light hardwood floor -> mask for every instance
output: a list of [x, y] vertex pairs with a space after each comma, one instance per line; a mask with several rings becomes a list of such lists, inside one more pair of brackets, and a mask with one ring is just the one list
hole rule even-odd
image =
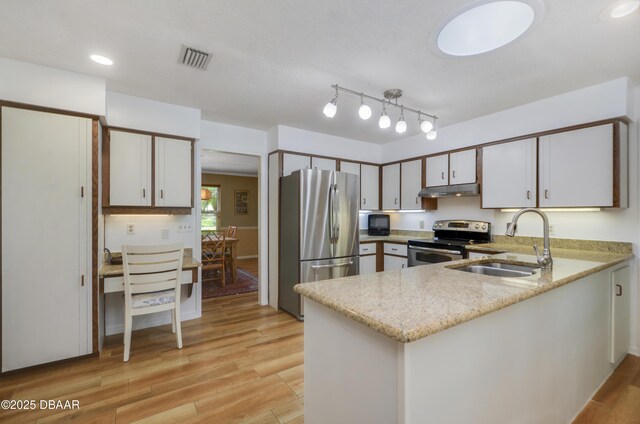
[[119, 423], [143, 422], [166, 423], [303, 423], [303, 325], [288, 314], [257, 304], [257, 294], [250, 294], [203, 301], [203, 317], [183, 323], [183, 350], [178, 350], [169, 325], [133, 332], [130, 363], [122, 363], [123, 346], [121, 336], [108, 337], [100, 358], [93, 358], [26, 371], [0, 378], [0, 399], [45, 399], [80, 400], [80, 409], [73, 411], [39, 410], [33, 411], [0, 411], [0, 422], [34, 422], [41, 423], [61, 421]]
[[242, 269], [242, 270], [247, 272], [257, 278], [258, 278], [259, 274], [258, 272], [259, 268], [258, 258], [251, 258], [247, 259], [238, 259], [238, 269]]
[[[0, 377], [0, 399], [79, 400], [80, 410], [0, 411], [0, 422], [21, 423], [75, 422], [84, 423], [241, 423], [262, 424], [303, 423], [303, 325], [287, 314], [257, 305], [257, 294], [249, 294], [203, 301], [203, 318], [183, 323], [183, 350], [175, 349], [175, 340], [169, 325], [133, 332], [131, 362], [122, 363], [122, 336], [108, 337], [101, 357], [48, 366]], [[640, 424], [640, 358], [629, 355], [616, 370], [575, 420], [574, 424]]]

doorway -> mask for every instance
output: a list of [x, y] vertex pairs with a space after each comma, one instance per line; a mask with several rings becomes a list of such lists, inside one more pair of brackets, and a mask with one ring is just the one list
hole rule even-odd
[[258, 291], [259, 273], [259, 248], [258, 244], [259, 224], [259, 156], [226, 153], [207, 149], [201, 149], [201, 203], [200, 216], [202, 251], [202, 299], [216, 298]]

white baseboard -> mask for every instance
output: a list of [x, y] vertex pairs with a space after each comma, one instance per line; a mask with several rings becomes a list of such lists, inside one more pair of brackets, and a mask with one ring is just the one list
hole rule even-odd
[[633, 355], [636, 356], [640, 356], [640, 350], [636, 347], [630, 347], [628, 351], [628, 353]]
[[237, 259], [249, 259], [258, 258], [258, 255], [249, 255], [245, 256], [238, 256]]
[[[136, 324], [136, 319], [134, 316], [133, 326], [133, 330], [136, 330], [164, 325], [171, 323], [170, 315], [166, 314], [162, 314], [158, 313], [153, 318], [141, 323]], [[108, 336], [116, 334], [124, 334], [124, 324], [120, 324], [122, 325], [117, 325], [106, 328], [106, 335]], [[202, 316], [194, 311], [187, 314], [181, 314], [181, 322], [187, 321], [193, 319], [199, 318]]]

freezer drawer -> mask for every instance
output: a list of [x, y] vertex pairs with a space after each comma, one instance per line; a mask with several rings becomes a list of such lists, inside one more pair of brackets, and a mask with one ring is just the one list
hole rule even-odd
[[[334, 259], [311, 261], [305, 261], [301, 262], [301, 283], [305, 283], [343, 277], [355, 275], [359, 275], [359, 257], [350, 257], [338, 259]], [[300, 317], [304, 317], [304, 303], [302, 298], [300, 298]]]

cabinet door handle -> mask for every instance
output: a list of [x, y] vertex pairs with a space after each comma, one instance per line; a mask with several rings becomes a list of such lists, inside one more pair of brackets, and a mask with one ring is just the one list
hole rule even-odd
[[142, 190], [143, 199], [144, 198], [146, 198], [146, 191], [144, 187]]
[[397, 205], [398, 204], [398, 200], [399, 199], [395, 198], [394, 203], [395, 204]]
[[363, 248], [362, 251], [367, 251], [370, 249], [366, 248]]
[[526, 198], [529, 199], [531, 199], [531, 191], [529, 190], [527, 190], [526, 194]]
[[392, 251], [396, 251], [399, 249], [395, 248], [391, 248]]
[[403, 268], [405, 268], [405, 264], [403, 263], [401, 266], [401, 268], [405, 269]]
[[163, 191], [161, 188], [160, 193], [160, 198], [163, 199]]
[[81, 198], [84, 198], [84, 186], [81, 186], [81, 194], [80, 192]]
[[545, 199], [548, 199], [549, 197], [549, 190], [547, 189], [545, 189], [544, 194]]
[[455, 178], [456, 178], [456, 172], [454, 169], [452, 172], [452, 177]]
[[618, 284], [616, 284], [616, 296], [622, 296], [622, 286]]
[[441, 174], [441, 178], [443, 181], [445, 177], [444, 176], [444, 171], [442, 171]]
[[416, 197], [416, 202], [415, 202], [417, 206], [419, 203], [419, 197]]
[[366, 198], [363, 198], [363, 203], [361, 204], [366, 205]]

